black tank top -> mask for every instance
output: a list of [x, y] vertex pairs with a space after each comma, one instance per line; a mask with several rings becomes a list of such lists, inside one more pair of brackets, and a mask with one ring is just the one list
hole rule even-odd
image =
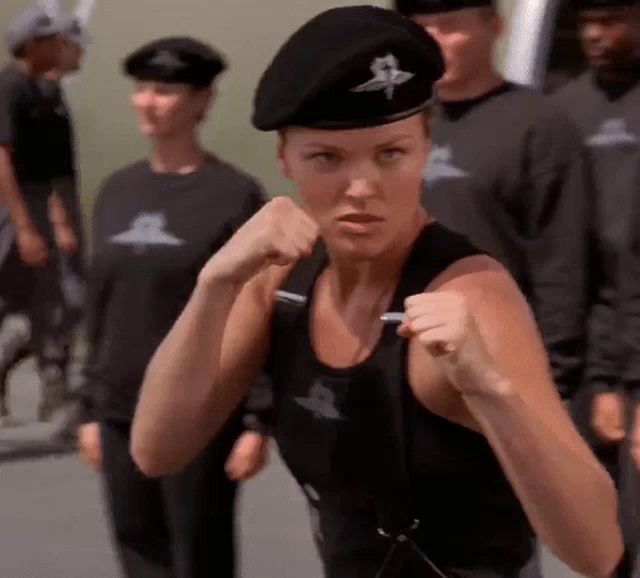
[[[310, 258], [298, 264], [280, 289], [272, 323], [271, 347], [268, 368], [274, 384], [274, 434], [285, 462], [306, 495], [311, 513], [314, 535], [328, 578], [375, 578], [389, 551], [389, 542], [377, 532], [401, 508], [409, 507], [420, 523], [413, 535], [416, 544], [446, 574], [516, 576], [532, 555], [532, 532], [522, 509], [484, 436], [427, 411], [412, 395], [407, 375], [407, 341], [396, 335], [397, 325], [385, 325], [381, 338], [366, 361], [347, 369], [331, 368], [318, 360], [310, 342], [309, 313], [315, 282], [327, 263], [325, 250], [319, 243]], [[464, 238], [435, 223], [424, 227], [405, 263], [389, 311], [402, 313], [405, 297], [422, 292], [435, 277], [461, 258], [480, 253]], [[411, 578], [426, 575], [408, 567], [392, 576]]]

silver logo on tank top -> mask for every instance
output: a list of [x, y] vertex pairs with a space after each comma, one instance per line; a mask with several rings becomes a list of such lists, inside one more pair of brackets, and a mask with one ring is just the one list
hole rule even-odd
[[335, 394], [329, 389], [321, 384], [320, 382], [316, 381], [309, 391], [308, 397], [304, 398], [297, 397], [293, 399], [298, 405], [311, 412], [317, 418], [336, 421], [344, 419], [337, 408]]

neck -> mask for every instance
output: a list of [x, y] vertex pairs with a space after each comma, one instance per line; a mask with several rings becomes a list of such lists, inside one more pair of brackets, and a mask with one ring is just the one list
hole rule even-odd
[[465, 79], [461, 82], [448, 85], [437, 85], [437, 95], [441, 102], [456, 102], [475, 99], [484, 96], [497, 88], [504, 83], [504, 78], [492, 67], [483, 74], [476, 75], [472, 78]]
[[625, 84], [634, 82], [640, 78], [640, 56], [629, 60], [614, 68], [594, 70], [598, 80], [606, 84]]
[[421, 208], [413, 218], [411, 226], [407, 227], [405, 232], [385, 251], [374, 259], [363, 261], [356, 261], [331, 255], [329, 250], [329, 265], [326, 270], [327, 278], [330, 289], [339, 301], [346, 304], [355, 293], [391, 291], [395, 289], [404, 264], [411, 251], [416, 239], [424, 227], [430, 220]]
[[65, 74], [61, 70], [56, 68], [49, 71], [44, 74], [45, 77], [49, 80], [55, 82], [60, 82]]
[[187, 174], [193, 172], [199, 168], [205, 160], [207, 156], [193, 134], [189, 134], [165, 137], [156, 140], [150, 156], [150, 163], [153, 170], [160, 173], [168, 173]]

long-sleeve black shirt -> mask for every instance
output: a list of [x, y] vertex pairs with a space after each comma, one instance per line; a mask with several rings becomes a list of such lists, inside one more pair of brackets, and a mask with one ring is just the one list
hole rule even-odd
[[89, 323], [90, 359], [84, 396], [97, 410], [97, 417], [122, 421], [132, 419], [144, 373], [153, 354], [184, 308], [195, 286], [198, 274], [206, 262], [264, 202], [262, 191], [254, 180], [225, 163], [212, 159], [194, 173], [185, 175], [155, 173], [145, 160], [117, 172], [106, 181], [99, 193], [94, 210], [93, 225], [94, 249], [90, 276]]
[[440, 103], [435, 107], [432, 125], [432, 152], [424, 176], [423, 203], [427, 211], [446, 226], [469, 237], [473, 243], [503, 263], [513, 276], [532, 306], [547, 349], [556, 384], [563, 397], [570, 397], [581, 381], [584, 368], [584, 325], [585, 321], [588, 199], [585, 181], [585, 164], [577, 131], [567, 115], [543, 96], [531, 90], [506, 83], [482, 97], [462, 102]]
[[556, 96], [557, 101], [564, 105], [580, 128], [587, 150], [594, 186], [594, 218], [596, 249], [591, 281], [595, 294], [595, 300], [590, 317], [587, 379], [594, 393], [608, 391], [615, 387], [624, 386], [637, 390], [640, 386], [640, 267], [635, 261], [640, 258], [638, 240], [640, 221], [640, 65], [635, 80], [614, 84], [600, 82], [591, 70], [585, 73], [562, 89]]

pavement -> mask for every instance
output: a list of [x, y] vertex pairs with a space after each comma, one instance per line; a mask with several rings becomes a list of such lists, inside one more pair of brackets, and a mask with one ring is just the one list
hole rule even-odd
[[[80, 463], [75, 455], [49, 443], [46, 439], [56, 424], [39, 424], [35, 422], [38, 388], [33, 363], [27, 360], [14, 374], [11, 380], [13, 414], [23, 423], [16, 428], [0, 428], [0, 578], [119, 578], [116, 562], [110, 547], [108, 526], [104, 516], [99, 478]], [[258, 477], [244, 485], [240, 501], [240, 562], [242, 578], [321, 578], [321, 569], [313, 544], [305, 505], [299, 490], [278, 459], [276, 452], [272, 452], [271, 465]], [[546, 552], [542, 555], [545, 578], [578, 578], [570, 571]]]

